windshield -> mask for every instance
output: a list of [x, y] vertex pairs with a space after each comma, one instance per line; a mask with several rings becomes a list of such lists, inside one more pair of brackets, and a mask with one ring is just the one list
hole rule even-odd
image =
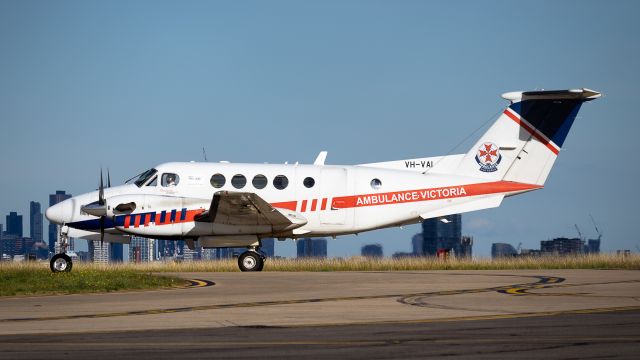
[[134, 183], [139, 187], [143, 185], [152, 177], [157, 173], [157, 169], [151, 169], [146, 171], [139, 175], [140, 176], [136, 179]]

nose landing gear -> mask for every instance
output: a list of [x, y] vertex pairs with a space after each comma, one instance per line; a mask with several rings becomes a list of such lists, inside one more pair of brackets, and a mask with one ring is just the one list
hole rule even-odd
[[58, 253], [51, 258], [50, 264], [50, 268], [53, 273], [59, 272], [70, 272], [72, 268], [72, 261], [70, 257], [64, 253]]
[[60, 272], [70, 272], [72, 268], [73, 263], [71, 258], [66, 254], [66, 250], [68, 246], [68, 238], [67, 234], [68, 228], [66, 225], [63, 225], [60, 230], [59, 235], [59, 240], [60, 242], [59, 247], [61, 252], [53, 256], [50, 261], [50, 267], [51, 271], [55, 273]]

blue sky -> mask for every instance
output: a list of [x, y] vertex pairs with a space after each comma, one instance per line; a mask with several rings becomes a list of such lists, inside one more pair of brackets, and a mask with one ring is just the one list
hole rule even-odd
[[[544, 190], [505, 200], [500, 208], [463, 215], [463, 232], [475, 236], [475, 254], [488, 256], [491, 242], [523, 243], [523, 247], [539, 248], [539, 241], [558, 236], [574, 236], [576, 222], [587, 236], [596, 235], [588, 217], [591, 212], [603, 231], [603, 250], [633, 249], [639, 246], [636, 183], [639, 176], [636, 142], [640, 126], [636, 120], [637, 87], [640, 82], [640, 23], [638, 2], [566, 1], [515, 2], [511, 1], [321, 1], [237, 1], [233, 2], [169, 1], [0, 1], [0, 223], [11, 209], [24, 214], [27, 234], [29, 200], [48, 205], [48, 195], [59, 188], [77, 194], [96, 189], [100, 167], [108, 168], [118, 182], [156, 164], [168, 161], [201, 160], [204, 145], [209, 159], [237, 162], [312, 162], [319, 150], [329, 150], [329, 164], [352, 164], [445, 154], [507, 103], [498, 96], [506, 91], [589, 87], [605, 93], [603, 99], [584, 105]], [[329, 255], [358, 255], [361, 244], [381, 242], [387, 255], [410, 249], [410, 237], [419, 230], [418, 225], [339, 238], [329, 242]], [[278, 243], [280, 254], [294, 254], [294, 243]], [[468, 141], [452, 153], [466, 152], [472, 144]]]

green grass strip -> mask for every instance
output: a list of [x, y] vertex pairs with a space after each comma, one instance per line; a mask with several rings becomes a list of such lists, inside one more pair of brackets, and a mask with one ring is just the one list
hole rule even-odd
[[9, 265], [11, 266], [0, 265], [0, 296], [69, 294], [109, 292], [127, 290], [140, 290], [172, 287], [185, 284], [184, 280], [172, 277], [153, 275], [136, 269], [118, 268], [105, 268], [75, 264], [73, 270], [67, 273], [53, 273], [48, 269], [48, 264], [36, 263], [37, 264]]

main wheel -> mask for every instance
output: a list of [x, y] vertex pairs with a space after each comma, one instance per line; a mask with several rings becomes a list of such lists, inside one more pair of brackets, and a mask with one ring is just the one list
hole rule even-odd
[[264, 261], [262, 256], [258, 253], [254, 251], [246, 251], [239, 256], [238, 260], [238, 264], [241, 271], [261, 271], [264, 265]]
[[71, 258], [67, 255], [63, 253], [60, 253], [53, 256], [50, 262], [50, 268], [53, 273], [60, 272], [67, 272], [71, 271], [72, 267], [72, 262]]

